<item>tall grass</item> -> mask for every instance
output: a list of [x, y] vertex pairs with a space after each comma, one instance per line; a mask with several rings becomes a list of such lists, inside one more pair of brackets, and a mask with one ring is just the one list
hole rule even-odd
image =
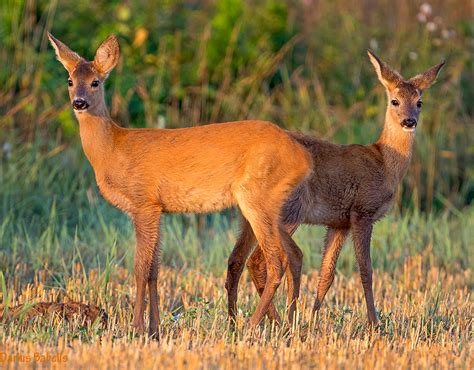
[[[108, 260], [133, 270], [134, 240], [133, 230], [127, 217], [107, 203], [98, 193], [90, 166], [81, 151], [60, 147], [40, 148], [36, 145], [19, 145], [13, 147], [10, 156], [1, 163], [0, 210], [0, 271], [6, 272], [9, 278], [32, 280], [34, 271], [42, 270], [52, 278], [68, 275], [77, 262], [87, 269], [102, 266]], [[396, 209], [375, 226], [373, 245], [374, 266], [386, 271], [393, 271], [408, 256], [422, 254], [426, 263], [435, 266], [442, 266], [450, 271], [474, 267], [474, 260], [470, 250], [473, 240], [474, 210], [471, 206], [461, 211], [447, 204], [445, 210], [437, 215], [411, 211], [400, 214]], [[164, 264], [176, 267], [200, 268], [220, 274], [226, 269], [226, 260], [237, 237], [239, 216], [236, 211], [206, 216], [204, 228], [200, 220], [190, 215], [165, 215], [161, 229]], [[295, 236], [297, 243], [305, 253], [305, 271], [310, 271], [319, 266], [324, 229], [320, 227], [302, 226]], [[347, 274], [357, 270], [351, 248], [347, 248], [339, 264], [341, 271]]]
[[418, 73], [446, 57], [447, 64], [438, 82], [427, 94], [412, 165], [397, 203], [399, 207], [431, 211], [471, 204], [474, 193], [472, 166], [472, 126], [473, 70], [470, 48], [474, 38], [474, 29], [469, 19], [470, 2], [465, 0], [431, 1], [431, 14], [419, 2], [361, 1], [243, 1], [235, 0], [194, 2], [186, 0], [175, 2], [150, 2], [141, 0], [127, 3], [88, 0], [77, 3], [36, 0], [6, 0], [0, 6], [0, 38], [2, 42], [0, 55], [0, 144], [11, 143], [18, 137], [31, 144], [36, 140], [77, 148], [77, 125], [68, 104], [65, 82], [66, 75], [47, 43], [45, 32], [50, 30], [82, 55], [91, 59], [95, 49], [110, 32], [120, 37], [122, 59], [108, 81], [107, 94], [113, 116], [123, 126], [173, 127], [190, 126], [208, 122], [252, 118], [269, 119], [286, 128], [305, 131], [340, 143], [366, 143], [375, 140], [381, 128], [386, 103], [384, 93], [366, 56], [365, 49], [369, 47], [408, 76]]

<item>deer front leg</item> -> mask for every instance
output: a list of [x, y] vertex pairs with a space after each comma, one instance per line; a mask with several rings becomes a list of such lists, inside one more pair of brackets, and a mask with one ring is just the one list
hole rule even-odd
[[374, 301], [372, 283], [372, 268], [370, 252], [370, 247], [373, 224], [372, 220], [354, 215], [356, 216], [351, 217], [351, 228], [356, 256], [358, 262], [361, 280], [364, 291], [367, 308], [369, 324], [376, 325], [378, 322]]
[[160, 217], [160, 210], [136, 215], [132, 218], [135, 224], [136, 238], [135, 274], [137, 289], [133, 321], [132, 326], [138, 333], [144, 333], [144, 316], [146, 288], [147, 284], [149, 285], [150, 297], [150, 331], [154, 333], [157, 332], [159, 318], [157, 296], [157, 279], [159, 260], [158, 230]]
[[315, 302], [312, 309], [313, 314], [320, 309], [325, 296], [331, 285], [334, 279], [336, 264], [341, 250], [348, 234], [348, 229], [342, 229], [328, 228], [323, 253], [317, 290]]

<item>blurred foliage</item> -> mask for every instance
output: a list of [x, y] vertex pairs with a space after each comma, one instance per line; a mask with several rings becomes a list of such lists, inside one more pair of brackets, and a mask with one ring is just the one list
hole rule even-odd
[[375, 140], [383, 123], [386, 96], [364, 52], [369, 47], [406, 76], [418, 73], [445, 58], [448, 62], [436, 85], [426, 93], [425, 106], [417, 138], [416, 153], [400, 194], [399, 208], [409, 207], [428, 211], [459, 207], [471, 203], [474, 196], [473, 173], [473, 65], [474, 27], [471, 1], [465, 0], [395, 2], [386, 0], [332, 1], [304, 0], [281, 1], [273, 0], [251, 1], [228, 0], [128, 1], [85, 0], [81, 1], [3, 0], [0, 5], [0, 142], [3, 147], [2, 161], [9, 155], [5, 149], [22, 151], [22, 145], [28, 143], [46, 151], [55, 146], [67, 145], [70, 150], [80, 150], [75, 119], [70, 109], [66, 91], [66, 72], [55, 59], [45, 34], [47, 29], [84, 57], [92, 60], [96, 47], [112, 32], [120, 38], [122, 56], [116, 71], [109, 77], [107, 97], [113, 117], [123, 126], [144, 127], [182, 127], [211, 122], [252, 118], [267, 119], [289, 129], [300, 130], [341, 143], [367, 143]]

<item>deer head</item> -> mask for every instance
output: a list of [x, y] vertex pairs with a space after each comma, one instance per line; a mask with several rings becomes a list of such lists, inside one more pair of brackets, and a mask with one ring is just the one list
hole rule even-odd
[[387, 116], [387, 123], [402, 131], [411, 133], [415, 131], [422, 106], [422, 92], [433, 84], [440, 70], [445, 63], [444, 61], [434, 66], [423, 73], [406, 80], [397, 72], [376, 56], [372, 51], [368, 50], [368, 54], [380, 81], [385, 87], [388, 99]]
[[90, 62], [80, 56], [63, 43], [54, 37], [48, 31], [48, 37], [55, 50], [57, 58], [69, 73], [69, 77], [67, 81], [70, 99], [73, 109], [76, 114], [87, 112], [91, 114], [100, 114], [106, 111], [104, 93], [104, 82], [112, 69], [116, 66], [119, 56], [119, 46], [117, 38], [113, 35], [108, 37], [100, 46], [97, 50], [94, 60]]

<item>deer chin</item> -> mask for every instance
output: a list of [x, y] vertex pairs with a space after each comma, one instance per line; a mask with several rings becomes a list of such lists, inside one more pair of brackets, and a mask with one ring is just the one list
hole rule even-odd
[[403, 125], [402, 130], [405, 132], [410, 133], [414, 133], [416, 130], [416, 126], [412, 127], [408, 128], [410, 127], [404, 127]]
[[79, 110], [74, 108], [73, 109], [73, 110], [75, 114], [79, 114], [87, 112], [89, 109], [89, 108]]

